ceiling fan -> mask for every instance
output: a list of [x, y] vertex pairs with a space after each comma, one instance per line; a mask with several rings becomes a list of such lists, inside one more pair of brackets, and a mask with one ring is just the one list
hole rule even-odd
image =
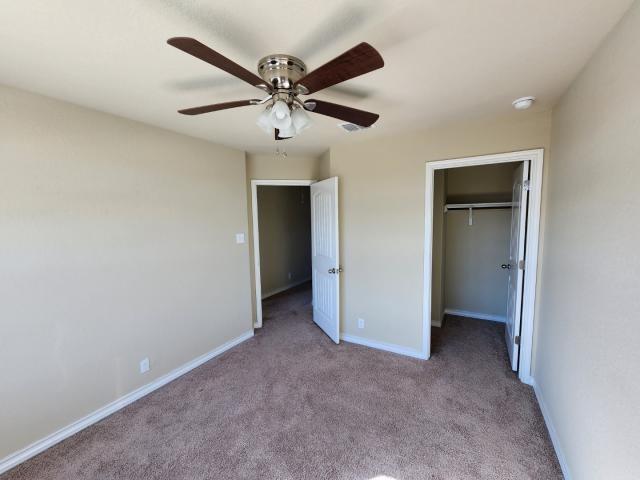
[[303, 61], [293, 56], [285, 54], [275, 54], [264, 57], [258, 63], [258, 76], [196, 40], [188, 37], [175, 37], [168, 40], [168, 44], [227, 72], [267, 93], [265, 98], [226, 102], [179, 110], [180, 114], [195, 115], [243, 106], [258, 105], [268, 105], [260, 115], [256, 124], [279, 140], [293, 137], [312, 124], [306, 111], [336, 118], [367, 128], [375, 123], [380, 115], [333, 103], [312, 99], [302, 101], [298, 96], [312, 94], [321, 90], [380, 68], [384, 66], [384, 62], [380, 54], [370, 45], [363, 42], [309, 73]]

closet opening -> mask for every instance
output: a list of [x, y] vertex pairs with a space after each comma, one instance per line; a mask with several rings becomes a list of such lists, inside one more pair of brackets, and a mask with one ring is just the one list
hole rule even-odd
[[483, 368], [502, 368], [514, 371], [523, 382], [530, 383], [530, 357], [533, 327], [539, 220], [542, 150], [509, 154], [427, 163], [427, 229], [425, 237], [425, 349], [428, 354], [438, 355], [440, 345], [453, 344], [459, 348], [473, 351]]

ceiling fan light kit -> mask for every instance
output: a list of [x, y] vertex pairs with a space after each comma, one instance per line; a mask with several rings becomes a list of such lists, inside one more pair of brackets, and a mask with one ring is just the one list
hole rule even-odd
[[303, 61], [296, 57], [285, 54], [275, 54], [264, 57], [258, 62], [258, 76], [247, 70], [196, 40], [188, 37], [173, 37], [166, 42], [170, 45], [223, 70], [252, 85], [268, 93], [266, 98], [221, 103], [179, 110], [184, 115], [194, 115], [243, 106], [258, 105], [266, 105], [256, 122], [259, 127], [277, 140], [293, 137], [309, 127], [312, 123], [307, 111], [339, 119], [364, 127], [369, 127], [379, 119], [378, 114], [319, 100], [300, 101], [298, 95], [307, 95], [375, 70], [384, 66], [384, 61], [378, 52], [368, 44], [363, 42], [315, 70], [309, 73]]
[[273, 128], [282, 129], [289, 128], [292, 122], [288, 104], [284, 101], [278, 98], [274, 103], [270, 110], [269, 120]]
[[291, 115], [293, 125], [298, 133], [310, 127], [312, 122], [309, 116], [303, 108], [295, 108]]
[[294, 137], [297, 133], [295, 127], [294, 129], [293, 125], [289, 125], [289, 126], [283, 129], [278, 129], [278, 136], [281, 138], [290, 138]]
[[272, 134], [273, 127], [272, 127], [270, 119], [270, 114], [271, 106], [269, 106], [264, 110], [262, 111], [257, 120], [256, 124], [264, 131], [269, 134]]

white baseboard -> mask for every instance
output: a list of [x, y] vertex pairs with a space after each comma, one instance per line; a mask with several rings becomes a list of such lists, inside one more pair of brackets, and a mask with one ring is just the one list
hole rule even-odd
[[183, 375], [253, 336], [253, 329], [229, 341], [217, 348], [200, 356], [170, 372], [102, 407], [88, 415], [59, 430], [0, 460], [0, 474], [5, 472], [76, 433], [90, 426], [150, 393]]
[[538, 384], [532, 379], [531, 385], [532, 385], [546, 425], [557, 457], [565, 480], [571, 480], [571, 476], [566, 458], [560, 444], [559, 437], [551, 418], [550, 413], [546, 404], [541, 390]]
[[372, 348], [407, 356], [420, 359], [427, 359], [425, 352], [398, 345], [375, 341], [347, 334], [341, 334], [340, 338], [346, 342], [366, 346]]
[[467, 311], [463, 310], [453, 309], [446, 308], [444, 312], [446, 314], [476, 319], [492, 321], [504, 323], [506, 322], [506, 318], [504, 316], [488, 314]]
[[261, 298], [263, 300], [267, 298], [283, 292], [290, 289], [300, 285], [311, 281], [311, 277], [290, 283], [284, 286], [270, 291], [262, 294]]

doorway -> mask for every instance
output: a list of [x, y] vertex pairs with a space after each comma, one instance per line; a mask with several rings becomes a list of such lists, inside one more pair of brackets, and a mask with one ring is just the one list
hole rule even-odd
[[339, 261], [338, 210], [338, 178], [334, 177], [318, 182], [311, 180], [251, 180], [253, 243], [255, 282], [255, 301], [256, 321], [253, 328], [261, 328], [263, 324], [263, 299], [308, 282], [311, 282], [313, 320], [336, 344], [340, 341], [339, 311], [339, 275], [342, 271]]
[[259, 232], [261, 291], [262, 302], [273, 296], [311, 282], [311, 227], [308, 186], [261, 186], [257, 189], [259, 212], [258, 218]]
[[[535, 298], [543, 155], [542, 149], [522, 152], [447, 160], [427, 163], [425, 215], [425, 279], [423, 333], [423, 349], [428, 359], [431, 352], [431, 323], [437, 326], [445, 314], [505, 322], [505, 340], [512, 370], [517, 371], [521, 381], [531, 383], [531, 353]], [[452, 172], [452, 177], [463, 178], [465, 173], [478, 185], [481, 171], [491, 180], [500, 173], [508, 182], [498, 193], [479, 190], [463, 192], [450, 181], [452, 192], [447, 192], [446, 172]], [[444, 239], [447, 233], [451, 236], [445, 244]]]

